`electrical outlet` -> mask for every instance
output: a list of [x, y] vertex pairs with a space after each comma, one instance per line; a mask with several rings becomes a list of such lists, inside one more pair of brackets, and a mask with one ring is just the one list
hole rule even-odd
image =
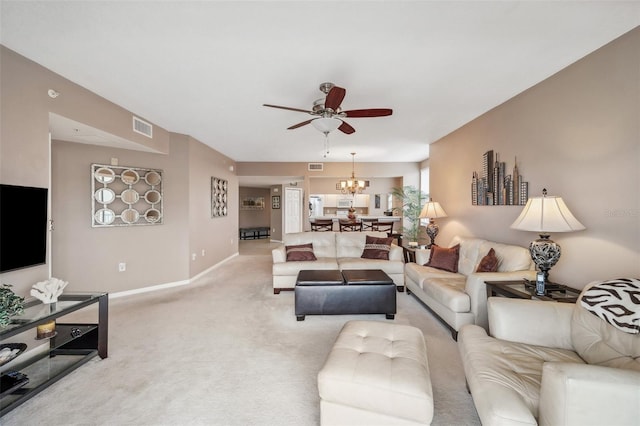
[[126, 263], [124, 262], [120, 262], [118, 265], [118, 271], [121, 272], [125, 272], [126, 270]]
[[202, 249], [201, 254], [204, 258], [206, 251], [205, 253], [205, 249]]
[[197, 256], [196, 257], [196, 253], [192, 253], [192, 261], [195, 261]]

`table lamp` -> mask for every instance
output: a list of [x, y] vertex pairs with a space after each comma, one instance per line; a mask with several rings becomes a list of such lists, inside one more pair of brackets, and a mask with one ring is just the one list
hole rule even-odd
[[561, 197], [547, 196], [547, 190], [543, 189], [543, 196], [530, 198], [519, 216], [511, 225], [512, 229], [538, 232], [540, 238], [530, 243], [529, 248], [531, 256], [539, 271], [536, 283], [536, 295], [545, 295], [545, 285], [548, 281], [549, 270], [558, 262], [561, 254], [560, 245], [549, 239], [549, 232], [570, 232], [586, 229], [572, 214]]
[[427, 218], [429, 219], [429, 223], [426, 227], [426, 232], [430, 239], [430, 243], [427, 248], [431, 248], [435, 243], [435, 239], [439, 231], [439, 227], [434, 221], [435, 218], [447, 217], [446, 213], [443, 209], [438, 202], [434, 202], [430, 199], [423, 207], [421, 212], [419, 216], [420, 219]]

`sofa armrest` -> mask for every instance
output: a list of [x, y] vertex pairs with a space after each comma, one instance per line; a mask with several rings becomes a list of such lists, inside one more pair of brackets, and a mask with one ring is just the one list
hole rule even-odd
[[586, 364], [548, 362], [543, 365], [539, 410], [539, 425], [626, 425], [637, 424], [640, 414], [640, 372]]
[[273, 263], [282, 263], [286, 262], [286, 250], [284, 246], [279, 246], [281, 247], [274, 248], [272, 251], [272, 255]]
[[389, 256], [389, 260], [394, 261], [403, 261], [404, 257], [403, 251], [402, 247], [392, 244], [390, 248]]
[[429, 261], [430, 257], [430, 249], [416, 249], [415, 252], [415, 263], [419, 265], [424, 265]]
[[509, 341], [554, 348], [573, 350], [571, 339], [571, 319], [575, 306], [574, 304], [549, 301], [541, 301], [521, 299], [514, 299], [499, 297], [490, 297], [488, 301], [488, 309], [490, 333], [493, 337]]
[[473, 312], [475, 317], [475, 324], [479, 325], [488, 330], [487, 297], [487, 293], [485, 281], [498, 281], [521, 280], [525, 278], [535, 280], [535, 271], [521, 270], [522, 271], [502, 272], [481, 272], [483, 273], [474, 272], [467, 276], [465, 288], [465, 292], [469, 295], [470, 301], [471, 312]]

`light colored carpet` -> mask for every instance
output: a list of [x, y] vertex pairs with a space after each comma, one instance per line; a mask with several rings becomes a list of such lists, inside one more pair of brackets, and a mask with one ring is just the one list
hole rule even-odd
[[[261, 241], [241, 243], [241, 255], [224, 264], [193, 285], [110, 301], [109, 357], [104, 360], [96, 358], [0, 419], [1, 426], [23, 425], [319, 425], [319, 402], [316, 377], [339, 331], [346, 321], [353, 319], [386, 321], [383, 315], [309, 316], [302, 323], [295, 320], [293, 291], [273, 295], [271, 283], [271, 258], [267, 250], [275, 244]], [[433, 425], [480, 425], [471, 397], [467, 392], [459, 354], [448, 330], [440, 323], [412, 296], [398, 292], [398, 313], [394, 322], [416, 326], [422, 330], [426, 341], [434, 395], [435, 413]]]

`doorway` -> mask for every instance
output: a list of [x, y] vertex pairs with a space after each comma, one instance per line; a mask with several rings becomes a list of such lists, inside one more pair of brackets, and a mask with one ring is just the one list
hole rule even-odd
[[295, 233], [303, 231], [303, 190], [300, 188], [292, 188], [286, 187], [284, 194], [285, 198], [284, 203], [284, 209], [285, 219], [284, 217], [285, 226], [284, 233]]

